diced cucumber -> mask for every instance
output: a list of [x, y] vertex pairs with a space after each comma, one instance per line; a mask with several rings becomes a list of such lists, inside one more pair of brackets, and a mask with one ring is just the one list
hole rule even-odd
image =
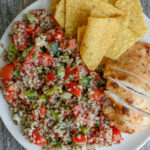
[[50, 89], [47, 93], [48, 96], [50, 96], [54, 94], [55, 92], [53, 89], [51, 91]]
[[34, 21], [35, 17], [34, 15], [28, 13], [28, 14], [25, 15], [26, 19], [27, 19], [28, 23], [32, 23]]
[[43, 70], [44, 68], [44, 66], [42, 66], [38, 67], [39, 70]]
[[83, 76], [81, 80], [80, 79], [80, 84], [81, 84], [86, 87], [88, 85], [89, 81], [89, 77]]
[[37, 91], [33, 90], [31, 91], [30, 91], [25, 95], [28, 97], [32, 97], [36, 95], [37, 93]]
[[12, 42], [9, 47], [9, 49], [12, 53], [17, 54], [18, 54], [19, 51], [16, 49], [14, 44]]
[[56, 113], [55, 116], [55, 117], [59, 122], [60, 120], [60, 115]]
[[55, 117], [59, 122], [60, 118], [60, 115], [54, 112], [56, 111], [52, 110], [51, 109], [50, 113], [52, 117]]
[[59, 143], [57, 144], [56, 145], [57, 150], [58, 149], [62, 149], [62, 145]]
[[18, 70], [15, 70], [13, 73], [14, 76], [18, 77], [20, 74]]
[[57, 74], [59, 78], [63, 78], [65, 75], [65, 68], [63, 66], [59, 66], [57, 69]]
[[86, 134], [88, 132], [88, 128], [81, 126], [80, 128], [83, 134]]
[[54, 117], [55, 117], [55, 111], [53, 110], [51, 110], [51, 116]]
[[46, 99], [45, 95], [42, 95], [38, 98], [43, 101], [43, 100], [47, 100]]
[[62, 87], [58, 86], [55, 86], [55, 87], [48, 91], [46, 95], [49, 96], [50, 96], [57, 93], [62, 93]]
[[70, 59], [71, 58], [67, 55], [62, 55], [64, 56], [60, 56], [61, 60], [61, 62], [68, 62]]

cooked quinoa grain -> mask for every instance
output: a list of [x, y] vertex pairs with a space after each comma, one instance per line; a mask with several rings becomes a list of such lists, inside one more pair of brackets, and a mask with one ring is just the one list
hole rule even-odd
[[13, 120], [15, 124], [22, 124], [22, 133], [30, 142], [43, 147], [43, 149], [50, 149], [87, 150], [95, 149], [98, 146], [109, 146], [114, 143], [118, 143], [122, 140], [120, 131], [110, 125], [108, 120], [104, 116], [101, 110], [105, 97], [103, 93], [105, 86], [101, 70], [90, 72], [82, 61], [78, 49], [77, 51], [78, 46], [76, 41], [76, 37], [68, 39], [64, 38], [64, 29], [60, 28], [54, 19], [54, 14], [51, 14], [43, 9], [33, 10], [26, 14], [24, 20], [15, 22], [13, 28], [13, 35], [11, 39], [11, 43], [9, 49], [5, 53], [4, 58], [7, 62], [7, 65], [2, 68], [0, 72], [1, 81], [3, 82], [3, 93], [6, 100], [9, 104], [13, 115]]

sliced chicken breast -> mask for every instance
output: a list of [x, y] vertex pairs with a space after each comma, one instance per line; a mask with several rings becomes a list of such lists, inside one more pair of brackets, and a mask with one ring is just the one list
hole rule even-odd
[[133, 134], [134, 133], [138, 131], [142, 130], [146, 128], [146, 126], [142, 126], [136, 125], [128, 121], [127, 121], [120, 116], [120, 114], [117, 114], [116, 110], [115, 109], [112, 105], [113, 104], [109, 103], [106, 101], [103, 106], [103, 112], [108, 119], [109, 119], [112, 126], [114, 126], [121, 131], [125, 133]]
[[146, 98], [141, 96], [137, 94], [135, 93], [137, 92], [132, 92], [132, 90], [128, 90], [130, 89], [124, 87], [123, 85], [122, 87], [120, 83], [119, 85], [116, 81], [115, 83], [115, 80], [111, 78], [110, 77], [107, 81], [106, 89], [109, 90], [121, 98], [129, 104], [145, 112], [150, 113], [150, 98]]
[[117, 116], [119, 116], [123, 119], [132, 123], [136, 125], [142, 126], [146, 126], [150, 124], [150, 114], [143, 111], [133, 106], [128, 104], [128, 103], [112, 92], [110, 91], [105, 91], [106, 97], [110, 100]]
[[112, 78], [118, 80], [116, 81], [120, 81], [120, 83], [127, 87], [131, 90], [132, 90], [138, 94], [144, 97], [146, 97], [150, 99], [150, 86], [137, 78], [124, 72], [110, 68], [108, 69], [106, 69], [108, 70], [104, 72], [104, 76], [105, 78], [112, 77]]
[[149, 84], [150, 86], [150, 67], [147, 66], [150, 66], [150, 45], [144, 43], [138, 42], [133, 46], [117, 60], [115, 61], [111, 61], [111, 60], [106, 63], [105, 71], [106, 73], [105, 75], [107, 76], [107, 71], [110, 71], [110, 68], [112, 68], [123, 71], [129, 74], [134, 76], [147, 84]]

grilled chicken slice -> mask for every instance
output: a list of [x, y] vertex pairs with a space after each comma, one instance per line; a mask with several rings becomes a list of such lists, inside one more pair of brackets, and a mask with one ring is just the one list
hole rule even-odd
[[146, 98], [147, 96], [147, 99], [150, 99], [150, 87], [147, 83], [146, 85], [145, 83], [134, 76], [131, 75], [125, 72], [111, 68], [110, 66], [109, 68], [110, 64], [108, 64], [105, 66], [104, 77], [108, 79], [109, 77], [113, 77], [111, 78], [116, 79], [116, 81], [120, 82], [120, 84], [121, 84], [128, 88], [128, 90], [130, 90], [131, 92], [131, 89], [134, 93], [138, 93], [137, 94]]
[[117, 128], [123, 132], [129, 133], [133, 133], [135, 132], [143, 129], [150, 125], [150, 66], [150, 44], [147, 44], [138, 42], [133, 46], [124, 54], [117, 60], [110, 60], [110, 59], [105, 63], [104, 76], [107, 80], [106, 90], [105, 92], [107, 100], [108, 101], [105, 101], [102, 109], [104, 114], [106, 115], [112, 124], [113, 125]]
[[107, 82], [106, 89], [109, 90], [121, 98], [125, 100], [124, 101], [133, 106], [145, 112], [150, 113], [150, 100], [149, 96], [148, 98], [140, 95], [141, 94], [136, 94], [138, 93], [131, 90], [124, 86], [125, 85], [120, 84], [120, 81], [118, 80], [116, 80], [110, 77]]
[[109, 100], [105, 102], [103, 106], [103, 112], [105, 115], [105, 116], [109, 118], [111, 125], [116, 127], [117, 128], [121, 131], [125, 133], [132, 134], [138, 131], [142, 130], [146, 128], [146, 126], [142, 126], [136, 125], [128, 121], [127, 121], [120, 116], [120, 114], [117, 114], [116, 110], [115, 109], [112, 104], [111, 104]]
[[150, 44], [140, 43], [142, 42], [138, 42], [124, 53], [118, 60], [114, 61], [108, 61], [106, 64], [105, 71], [107, 77], [107, 71], [109, 71], [111, 67], [112, 68], [118, 70], [123, 71], [133, 76], [134, 76], [147, 84], [149, 84], [150, 86], [150, 67], [147, 66], [150, 66]]
[[150, 114], [142, 111], [131, 105], [130, 105], [118, 96], [112, 92], [110, 91], [106, 91], [105, 93], [108, 100], [108, 101], [105, 102], [103, 106], [103, 112], [109, 119], [112, 124], [113, 125], [117, 128], [123, 132], [129, 133], [133, 133], [136, 131], [142, 130], [143, 129], [147, 127], [150, 123]]

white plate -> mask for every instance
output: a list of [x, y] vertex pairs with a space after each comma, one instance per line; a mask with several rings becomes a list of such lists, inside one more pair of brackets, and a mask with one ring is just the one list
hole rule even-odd
[[[9, 131], [13, 136], [22, 146], [28, 150], [41, 150], [41, 147], [39, 147], [35, 145], [28, 142], [21, 133], [21, 127], [19, 126], [14, 125], [12, 119], [10, 110], [8, 105], [5, 101], [3, 97], [1, 90], [0, 92], [0, 115], [2, 120]], [[119, 145], [115, 145], [111, 147], [101, 148], [101, 150], [132, 150], [140, 148], [140, 147], [150, 139], [150, 127], [147, 129], [132, 135], [129, 135], [123, 134], [124, 141]], [[33, 9], [38, 9], [40, 8], [49, 9], [50, 1], [51, 0], [38, 0], [22, 11], [12, 22], [22, 19], [23, 15]], [[9, 47], [10, 39], [8, 36], [11, 30], [12, 23], [11, 23], [3, 35], [1, 40], [0, 43], [3, 43], [5, 48]], [[146, 35], [144, 39], [140, 39], [143, 41], [148, 42], [150, 43], [150, 21], [145, 15], [145, 19], [148, 27], [149, 27], [149, 31], [147, 35]], [[1, 58], [0, 61], [0, 69], [4, 64], [4, 62]], [[0, 49], [0, 53], [2, 53], [3, 49], [1, 47]]]

